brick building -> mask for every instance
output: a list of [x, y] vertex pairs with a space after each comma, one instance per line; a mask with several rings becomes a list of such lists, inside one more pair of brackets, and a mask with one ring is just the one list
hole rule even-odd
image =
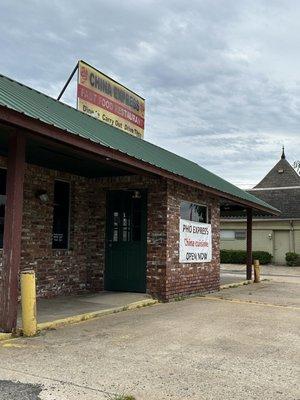
[[[219, 289], [219, 262], [220, 206], [247, 208], [248, 218], [248, 275], [251, 264], [251, 222], [253, 212], [277, 213], [273, 207], [225, 181], [196, 164], [139, 138], [134, 137], [107, 125], [64, 104], [4, 76], [0, 76], [0, 239], [2, 246], [0, 330], [11, 331], [15, 327], [18, 290], [18, 274], [21, 269], [34, 269], [36, 273], [38, 296], [45, 297], [106, 290], [147, 292], [153, 296], [166, 301], [178, 296]], [[192, 258], [179, 263], [179, 226], [181, 219], [207, 225], [211, 231], [211, 257], [197, 262]]]

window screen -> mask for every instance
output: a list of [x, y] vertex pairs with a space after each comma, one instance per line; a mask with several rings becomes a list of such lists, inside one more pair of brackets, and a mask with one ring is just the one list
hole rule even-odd
[[182, 201], [180, 207], [180, 218], [183, 219], [191, 221], [207, 223], [207, 207], [202, 205], [197, 204], [185, 201]]
[[4, 169], [0, 169], [0, 248], [3, 248], [3, 244], [4, 226], [5, 211], [6, 195], [6, 170]]
[[52, 248], [57, 249], [67, 249], [69, 242], [69, 215], [70, 193], [70, 183], [56, 180], [54, 186], [54, 195], [53, 218], [53, 231]]
[[241, 230], [239, 231], [235, 231], [235, 239], [240, 240], [245, 240], [246, 238], [246, 232], [245, 230]]

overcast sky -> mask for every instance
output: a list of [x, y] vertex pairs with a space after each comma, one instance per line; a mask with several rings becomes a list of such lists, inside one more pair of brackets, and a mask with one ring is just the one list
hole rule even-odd
[[[146, 124], [145, 139], [193, 160], [211, 171], [244, 188], [253, 186], [260, 180], [279, 158], [284, 143], [289, 162], [300, 159], [300, 1], [296, 0], [188, 0], [93, 0], [34, 0], [0, 0], [0, 72], [55, 97], [56, 98], [78, 59], [82, 59], [129, 87], [146, 99]], [[61, 100], [76, 105], [75, 80]]]

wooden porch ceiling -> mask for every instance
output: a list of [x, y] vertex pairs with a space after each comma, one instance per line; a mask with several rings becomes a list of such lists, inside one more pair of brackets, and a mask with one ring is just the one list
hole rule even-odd
[[[26, 162], [46, 168], [53, 169], [70, 173], [81, 176], [92, 178], [102, 177], [121, 176], [142, 173], [138, 169], [119, 163], [106, 157], [96, 156], [88, 153], [54, 141], [45, 139], [32, 134], [26, 131], [27, 140], [26, 141]], [[13, 132], [14, 128], [0, 123], [0, 155], [7, 156], [8, 152], [8, 141], [9, 133]]]

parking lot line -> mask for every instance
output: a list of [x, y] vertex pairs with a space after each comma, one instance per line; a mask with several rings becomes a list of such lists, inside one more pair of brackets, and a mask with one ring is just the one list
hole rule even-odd
[[217, 297], [209, 296], [203, 296], [199, 297], [196, 297], [200, 300], [205, 300], [220, 301], [224, 301], [241, 304], [246, 304], [269, 307], [287, 309], [296, 310], [296, 311], [300, 310], [300, 307], [290, 306], [281, 305], [277, 305], [269, 303], [260, 302], [258, 301], [246, 300], [234, 299]]

